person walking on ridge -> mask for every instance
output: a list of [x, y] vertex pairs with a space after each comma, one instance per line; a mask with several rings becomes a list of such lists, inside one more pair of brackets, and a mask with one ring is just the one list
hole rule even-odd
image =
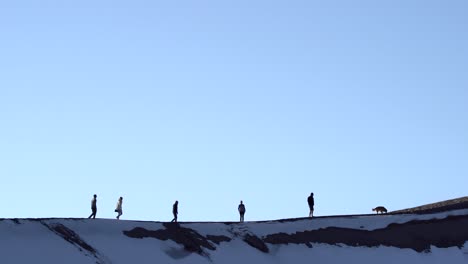
[[172, 210], [174, 217], [171, 222], [177, 222], [178, 210], [178, 202], [177, 199], [173, 205], [173, 210]]
[[245, 206], [243, 203], [243, 202], [241, 199], [239, 206], [238, 205], [238, 209], [240, 216], [240, 222], [243, 223], [244, 221], [244, 215], [246, 211]]
[[87, 218], [89, 219], [91, 218], [95, 219], [97, 211], [97, 196], [95, 193], [91, 202], [91, 206], [92, 214]]
[[123, 213], [122, 208], [123, 197], [120, 197], [117, 203], [116, 207], [115, 212], [119, 213], [118, 214], [116, 218], [117, 218], [118, 221], [120, 217]]
[[309, 217], [313, 217], [314, 207], [314, 193], [310, 193], [312, 194], [307, 198], [309, 199], [307, 199], [310, 211], [309, 213]]

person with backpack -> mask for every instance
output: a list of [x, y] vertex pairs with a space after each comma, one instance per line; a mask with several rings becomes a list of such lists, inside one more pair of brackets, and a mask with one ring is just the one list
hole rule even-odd
[[123, 213], [122, 208], [123, 197], [120, 197], [118, 200], [116, 207], [115, 212], [119, 213], [118, 214], [116, 218], [117, 218], [118, 221], [120, 217]]
[[244, 215], [246, 211], [245, 206], [243, 203], [243, 202], [241, 199], [239, 206], [238, 205], [238, 209], [240, 216], [240, 221], [241, 223], [244, 222]]
[[177, 222], [178, 210], [178, 202], [177, 199], [173, 205], [173, 210], [172, 210], [174, 217], [171, 222]]
[[95, 219], [97, 211], [97, 196], [95, 193], [91, 202], [91, 206], [92, 214], [87, 218], [89, 219], [91, 218]]
[[313, 217], [314, 207], [314, 193], [310, 193], [312, 194], [307, 198], [309, 199], [307, 199], [310, 211], [309, 213], [309, 217]]

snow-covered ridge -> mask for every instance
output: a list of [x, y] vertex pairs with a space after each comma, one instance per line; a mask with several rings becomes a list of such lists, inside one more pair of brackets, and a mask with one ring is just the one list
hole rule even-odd
[[431, 214], [414, 215], [410, 214], [351, 216], [260, 222], [232, 223], [172, 223], [129, 221], [121, 221], [106, 219], [0, 219], [0, 260], [4, 263], [198, 263], [236, 263], [243, 261], [250, 263], [328, 263], [359, 262], [375, 260], [381, 263], [393, 263], [400, 261], [407, 263], [468, 263], [468, 209]]

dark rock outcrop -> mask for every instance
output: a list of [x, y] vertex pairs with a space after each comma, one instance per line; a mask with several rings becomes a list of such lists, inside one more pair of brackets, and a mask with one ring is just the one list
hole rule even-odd
[[62, 224], [57, 223], [55, 224], [50, 224], [42, 222], [42, 224], [57, 235], [59, 236], [69, 243], [76, 247], [80, 251], [85, 253], [85, 255], [90, 256], [96, 259], [96, 264], [102, 264], [107, 263], [94, 248], [83, 240], [81, 237], [72, 230]]
[[437, 213], [447, 211], [464, 209], [468, 209], [468, 196], [434, 203], [433, 203], [412, 208], [401, 210], [391, 212], [394, 214], [399, 214], [403, 213], [408, 214], [424, 214]]
[[145, 238], [150, 237], [155, 238], [161, 240], [171, 240], [179, 244], [183, 245], [185, 250], [203, 255], [205, 255], [203, 249], [204, 248], [211, 250], [215, 250], [217, 248], [209, 242], [209, 239], [201, 235], [192, 229], [188, 228], [182, 227], [177, 223], [165, 223], [163, 224], [166, 229], [152, 230], [148, 230], [144, 228], [137, 227], [129, 231], [122, 231], [126, 236], [134, 238]]
[[409, 248], [418, 252], [429, 251], [431, 245], [442, 248], [453, 247], [462, 247], [468, 239], [468, 214], [461, 216], [450, 216], [444, 219], [420, 220], [413, 221], [401, 224], [392, 224], [385, 228], [371, 231], [345, 228], [329, 227], [324, 229], [304, 231], [291, 234], [280, 233], [268, 235], [262, 239], [263, 241], [270, 244], [286, 244], [290, 243], [299, 244], [305, 244], [310, 247], [312, 243], [323, 243], [335, 245], [342, 244], [350, 246], [365, 246], [369, 247], [386, 246], [401, 248]]
[[[443, 219], [417, 220], [401, 224], [391, 224], [385, 228], [369, 231], [368, 230], [332, 227], [315, 230], [308, 230], [291, 234], [281, 233], [271, 234], [264, 237], [260, 238], [250, 233], [239, 235], [244, 242], [262, 252], [269, 253], [269, 249], [267, 244], [303, 244], [310, 248], [313, 247], [313, 243], [321, 243], [333, 245], [346, 245], [356, 247], [372, 247], [385, 246], [410, 249], [420, 252], [429, 251], [432, 245], [441, 248], [454, 247], [462, 247], [468, 240], [468, 215], [462, 215], [460, 216], [449, 216]], [[169, 223], [164, 224], [166, 229], [155, 230], [153, 231], [142, 228], [135, 228], [129, 231], [124, 231], [125, 235], [135, 238], [153, 237], [162, 240], [171, 240], [179, 244], [183, 245], [186, 251], [200, 254], [206, 256], [204, 249], [215, 250], [216, 248], [211, 242], [219, 245], [222, 242], [229, 242], [233, 239], [225, 236], [206, 235], [206, 238], [190, 228], [181, 227], [179, 224]]]
[[206, 238], [211, 241], [217, 244], [218, 245], [222, 242], [230, 242], [232, 239], [226, 236], [218, 235], [207, 235]]
[[262, 239], [261, 239], [256, 236], [248, 234], [246, 234], [243, 239], [246, 243], [262, 252], [267, 253], [269, 252], [269, 249]]

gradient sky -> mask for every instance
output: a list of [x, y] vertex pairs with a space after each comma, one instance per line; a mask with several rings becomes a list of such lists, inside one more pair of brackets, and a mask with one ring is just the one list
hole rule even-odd
[[395, 1], [292, 1], [83, 1], [1, 1], [0, 7], [0, 217], [87, 217], [90, 213], [90, 200], [95, 192], [98, 196], [98, 217], [115, 217], [114, 208], [119, 196], [124, 196], [122, 219], [170, 221], [172, 204], [178, 198], [181, 221], [238, 220], [237, 205], [242, 198], [247, 207], [246, 220], [289, 218], [309, 215], [306, 200], [311, 191], [316, 195], [316, 215], [371, 213], [371, 208], [381, 204], [394, 210], [467, 195], [468, 176], [468, 1], [399, 0]]

